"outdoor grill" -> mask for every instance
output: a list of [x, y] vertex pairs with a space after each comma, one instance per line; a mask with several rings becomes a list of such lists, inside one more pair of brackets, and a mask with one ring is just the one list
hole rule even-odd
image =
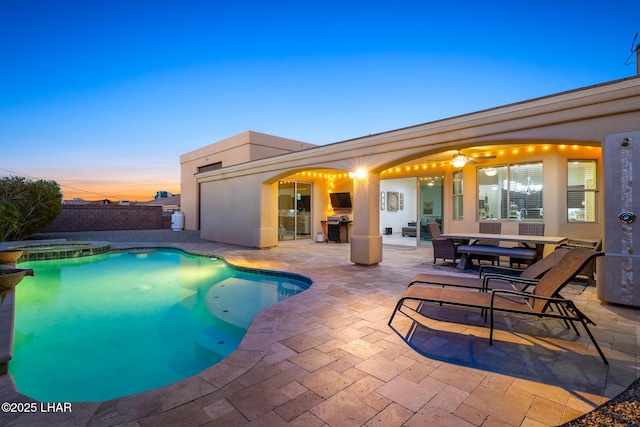
[[336, 242], [341, 243], [341, 228], [347, 225], [350, 221], [348, 215], [334, 215], [328, 216], [326, 221], [327, 227], [327, 240]]

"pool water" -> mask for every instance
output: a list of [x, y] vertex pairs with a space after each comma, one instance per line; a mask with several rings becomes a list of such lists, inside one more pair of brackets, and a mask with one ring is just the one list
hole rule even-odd
[[137, 253], [117, 252], [90, 257], [21, 263], [20, 268], [34, 268], [35, 276], [16, 287], [13, 360], [8, 364], [19, 392], [44, 402], [85, 401], [100, 401], [157, 388], [194, 375], [216, 363], [235, 350], [255, 315], [270, 305], [306, 289], [309, 284], [289, 278], [237, 271], [221, 261], [170, 250], [160, 250], [152, 253]]

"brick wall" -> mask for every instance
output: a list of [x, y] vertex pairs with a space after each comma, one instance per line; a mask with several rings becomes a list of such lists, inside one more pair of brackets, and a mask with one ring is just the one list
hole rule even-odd
[[93, 231], [116, 230], [133, 230], [170, 228], [163, 221], [162, 206], [118, 205], [65, 205], [61, 213], [44, 232], [52, 232]]

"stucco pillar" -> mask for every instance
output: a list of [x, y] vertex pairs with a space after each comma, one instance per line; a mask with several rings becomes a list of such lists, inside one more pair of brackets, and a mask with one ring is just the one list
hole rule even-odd
[[277, 214], [275, 202], [278, 196], [277, 191], [278, 186], [276, 182], [273, 184], [260, 184], [260, 197], [259, 201], [261, 207], [257, 210], [260, 227], [252, 227], [252, 247], [259, 248], [268, 248], [276, 246], [277, 238]]
[[375, 265], [382, 261], [382, 236], [380, 235], [379, 220], [379, 211], [380, 178], [378, 173], [368, 173], [364, 178], [354, 178], [353, 185], [354, 196], [353, 211], [353, 233], [350, 240], [351, 261], [357, 264], [366, 265]]

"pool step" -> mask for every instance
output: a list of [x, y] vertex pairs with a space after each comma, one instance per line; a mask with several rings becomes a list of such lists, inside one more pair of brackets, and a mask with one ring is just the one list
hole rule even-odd
[[195, 345], [199, 348], [216, 354], [225, 357], [235, 350], [243, 337], [239, 337], [235, 334], [218, 330], [213, 327], [209, 327], [202, 330], [197, 333], [194, 339]]

